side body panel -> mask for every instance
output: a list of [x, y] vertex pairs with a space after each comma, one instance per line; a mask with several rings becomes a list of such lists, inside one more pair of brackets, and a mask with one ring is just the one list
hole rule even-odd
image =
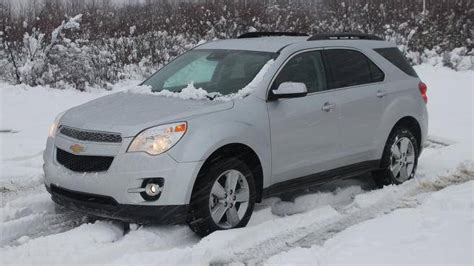
[[384, 145], [394, 125], [400, 120], [405, 117], [413, 117], [418, 123], [421, 130], [421, 140], [420, 147], [422, 147], [427, 138], [428, 130], [428, 116], [425, 103], [424, 103], [418, 90], [418, 79], [412, 78], [408, 79], [390, 82], [386, 87], [389, 92], [385, 97], [385, 109], [382, 115], [382, 122], [377, 131], [380, 138], [374, 139], [374, 146], [375, 148], [371, 154], [371, 158], [381, 158], [383, 151]]
[[366, 161], [372, 159], [371, 155], [378, 144], [373, 142], [382, 137], [377, 132], [377, 128], [383, 123], [382, 118], [385, 107], [385, 100], [376, 96], [378, 89], [383, 88], [383, 84], [366, 84], [342, 89], [341, 88], [339, 101], [341, 102], [340, 109], [341, 117], [340, 121], [341, 127], [341, 145], [345, 155], [341, 159], [347, 164], [351, 164]]
[[[386, 89], [388, 77], [385, 75], [384, 81], [339, 88], [334, 88], [333, 91], [338, 95], [340, 118], [340, 144], [343, 150], [343, 154], [340, 159], [344, 165], [349, 165], [372, 160], [381, 159], [379, 158], [373, 158], [372, 154], [379, 147], [376, 145], [383, 145], [378, 140], [382, 138], [377, 129], [385, 122], [382, 119], [386, 105], [384, 93], [387, 93]], [[335, 46], [333, 47], [327, 47], [323, 50], [328, 51], [332, 49], [337, 49], [352, 50], [363, 54], [383, 71], [382, 64], [373, 58], [373, 56], [363, 49]], [[326, 60], [331, 60], [327, 56]]]
[[[421, 130], [422, 144], [427, 138], [428, 119], [427, 110], [418, 90], [419, 79], [411, 77], [393, 65], [373, 50], [373, 48], [384, 47], [393, 47], [391, 43], [376, 41], [340, 41], [323, 41], [318, 44], [311, 42], [298, 43], [290, 45], [281, 51], [272, 68], [274, 75], [286, 60], [293, 54], [306, 50], [323, 49], [335, 47], [359, 50], [376, 64], [385, 74], [385, 81], [361, 86], [357, 88], [345, 88], [332, 91], [331, 99], [337, 100], [337, 118], [340, 122], [339, 130], [330, 132], [329, 144], [333, 138], [338, 138], [338, 152], [330, 154], [336, 158], [319, 169], [315, 164], [311, 167], [297, 167], [284, 173], [283, 158], [278, 159], [277, 154], [282, 154], [283, 149], [279, 152], [275, 149], [274, 142], [279, 136], [272, 130], [273, 161], [272, 165], [273, 171], [272, 184], [280, 183], [285, 180], [311, 176], [319, 178], [317, 174], [329, 169], [338, 169], [352, 165], [370, 170], [374, 168], [381, 158], [385, 144], [392, 129], [399, 120], [405, 117], [412, 117], [417, 120]], [[272, 76], [266, 75], [267, 86], [266, 91], [257, 91], [254, 95], [266, 99], [271, 84]], [[271, 113], [277, 111], [277, 103], [268, 103], [270, 120], [274, 119]], [[290, 128], [294, 128], [293, 124], [298, 122], [289, 120], [288, 124]], [[306, 157], [302, 157], [300, 163], [311, 160]], [[307, 148], [312, 147], [312, 143], [307, 142]], [[284, 146], [291, 147], [291, 143], [287, 142]], [[324, 92], [317, 95], [323, 99]], [[382, 91], [383, 97], [376, 96]], [[314, 154], [316, 161], [319, 154]], [[304, 142], [304, 138], [297, 141]], [[321, 130], [319, 126], [316, 130]], [[289, 161], [294, 160], [290, 157]]]
[[[188, 131], [183, 137], [168, 153], [173, 158], [179, 162], [192, 162], [199, 161], [202, 163], [214, 152], [223, 146], [236, 143], [245, 145], [251, 148], [257, 155], [261, 163], [264, 176], [264, 187], [271, 185], [271, 153], [270, 136], [268, 118], [265, 102], [257, 97], [249, 96], [243, 99], [235, 101], [234, 108], [226, 111], [213, 113], [198, 117], [188, 120]], [[194, 182], [186, 185], [190, 196]]]
[[380, 159], [382, 155], [385, 144], [394, 125], [400, 120], [405, 117], [412, 117], [418, 122], [421, 132], [421, 141], [420, 146], [422, 147], [427, 138], [428, 130], [428, 116], [426, 104], [423, 100], [419, 91], [418, 86], [420, 79], [408, 75], [399, 69], [380, 55], [371, 49], [366, 49], [365, 52], [384, 72], [386, 76], [383, 86], [384, 96], [383, 98], [384, 106], [379, 125], [376, 130], [376, 137], [373, 139], [371, 152], [369, 153], [370, 159]]
[[[282, 182], [294, 178], [308, 175], [330, 169], [338, 166], [338, 160], [341, 155], [340, 143], [338, 111], [337, 106], [339, 102], [332, 92], [327, 93], [315, 93], [299, 98], [275, 100], [267, 103], [271, 129], [272, 163], [273, 183]], [[322, 106], [327, 102], [337, 105], [336, 108], [328, 112], [322, 110]]]

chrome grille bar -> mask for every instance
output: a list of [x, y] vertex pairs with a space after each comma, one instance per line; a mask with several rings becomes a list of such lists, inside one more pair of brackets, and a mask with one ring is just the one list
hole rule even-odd
[[122, 138], [120, 134], [118, 133], [101, 132], [93, 131], [82, 130], [64, 126], [61, 126], [59, 132], [63, 135], [67, 136], [71, 138], [83, 141], [99, 142], [114, 143], [120, 143], [122, 142]]

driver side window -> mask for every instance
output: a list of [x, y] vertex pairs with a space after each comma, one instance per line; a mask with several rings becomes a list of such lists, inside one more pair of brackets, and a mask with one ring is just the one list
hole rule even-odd
[[299, 54], [289, 60], [280, 72], [274, 82], [272, 89], [277, 89], [280, 84], [284, 82], [297, 82], [305, 84], [309, 93], [322, 91], [327, 89], [326, 76], [324, 67], [320, 51], [312, 51]]

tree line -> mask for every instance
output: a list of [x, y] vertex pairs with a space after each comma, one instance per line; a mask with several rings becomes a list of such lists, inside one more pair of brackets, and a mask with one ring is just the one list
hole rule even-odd
[[29, 1], [29, 5], [13, 8], [10, 2], [3, 0], [0, 5], [0, 79], [15, 83], [25, 83], [31, 85], [48, 85], [61, 88], [71, 86], [83, 91], [88, 86], [109, 87], [120, 79], [145, 77], [179, 54], [201, 42], [216, 39], [233, 38], [247, 31], [284, 31], [305, 32], [310, 34], [334, 32], [358, 32], [374, 34], [396, 43], [414, 65], [424, 62], [443, 65], [456, 69], [472, 68], [472, 19], [474, 12], [471, 0], [425, 0], [425, 10], [422, 0], [411, 1], [395, 0], [277, 0], [177, 1], [153, 0], [131, 1], [120, 6], [106, 0], [69, 0]]

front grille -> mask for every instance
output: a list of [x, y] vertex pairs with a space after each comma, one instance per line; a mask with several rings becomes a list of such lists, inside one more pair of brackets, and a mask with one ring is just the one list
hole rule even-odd
[[122, 138], [120, 134], [116, 133], [100, 132], [89, 131], [72, 128], [64, 126], [61, 126], [59, 132], [64, 135], [78, 140], [96, 142], [120, 143], [122, 142]]
[[118, 204], [116, 200], [110, 197], [106, 196], [92, 194], [81, 192], [74, 191], [62, 188], [51, 184], [50, 190], [53, 195], [58, 195], [78, 201], [97, 204], [114, 206]]
[[73, 171], [78, 172], [100, 172], [108, 170], [113, 160], [113, 157], [103, 156], [91, 156], [75, 155], [65, 151], [58, 148], [56, 154], [56, 158], [59, 163], [65, 167]]

